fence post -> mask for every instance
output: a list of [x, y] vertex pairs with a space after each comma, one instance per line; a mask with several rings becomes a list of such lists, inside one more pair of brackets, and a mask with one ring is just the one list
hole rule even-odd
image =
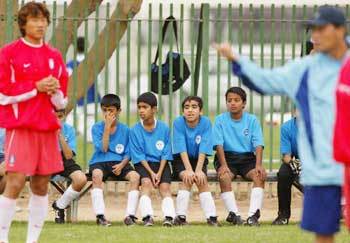
[[204, 107], [204, 114], [208, 116], [209, 110], [209, 93], [208, 89], [209, 75], [209, 44], [210, 46], [209, 39], [210, 38], [209, 29], [210, 6], [209, 4], [208, 4], [203, 4], [203, 28], [202, 49], [202, 97], [205, 104]]

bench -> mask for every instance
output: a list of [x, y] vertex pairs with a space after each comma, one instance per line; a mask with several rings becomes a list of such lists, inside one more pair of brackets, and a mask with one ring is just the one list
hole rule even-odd
[[[67, 221], [70, 222], [76, 222], [78, 217], [78, 205], [79, 199], [85, 195], [92, 187], [92, 182], [91, 184], [92, 179], [90, 174], [86, 173], [88, 184], [82, 191], [79, 197], [73, 201], [70, 207], [67, 211]], [[50, 180], [51, 185], [55, 187], [57, 191], [61, 194], [63, 194], [66, 189], [70, 184], [70, 180], [65, 178], [66, 177], [59, 176], [55, 176]], [[217, 178], [217, 174], [215, 170], [211, 169], [209, 169], [207, 174], [208, 178], [208, 182], [218, 182]], [[269, 171], [271, 172], [267, 172], [267, 175], [266, 182], [277, 182], [277, 172], [275, 171]], [[248, 182], [242, 178], [243, 177], [237, 176], [239, 177], [235, 178], [234, 182]], [[116, 180], [116, 179], [112, 177], [113, 178], [107, 178], [108, 182], [112, 181], [117, 182], [122, 180]], [[298, 190], [302, 191], [300, 184], [294, 184], [298, 189]], [[174, 182], [180, 182], [175, 180], [174, 180]]]

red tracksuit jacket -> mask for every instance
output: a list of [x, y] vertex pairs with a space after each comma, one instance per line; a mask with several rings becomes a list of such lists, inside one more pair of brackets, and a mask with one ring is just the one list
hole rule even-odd
[[346, 202], [345, 213], [346, 211], [346, 221], [350, 230], [350, 60], [349, 58], [342, 68], [340, 72], [339, 80], [336, 92], [337, 110], [335, 127], [334, 134], [334, 156], [336, 160], [345, 163], [345, 173], [344, 190], [344, 194]]
[[20, 128], [26, 128], [38, 131], [53, 131], [60, 128], [60, 124], [54, 113], [54, 105], [50, 95], [45, 93], [41, 93], [36, 90], [35, 83], [40, 80], [50, 75], [59, 80], [61, 88], [59, 92], [64, 100], [66, 96], [68, 76], [61, 54], [55, 49], [45, 43], [41, 45], [34, 45], [25, 41], [24, 39], [19, 39], [0, 49], [0, 126], [7, 129]]

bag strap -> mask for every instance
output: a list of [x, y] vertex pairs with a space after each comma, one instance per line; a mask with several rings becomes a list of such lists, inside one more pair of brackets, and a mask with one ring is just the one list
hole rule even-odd
[[[165, 22], [162, 28], [162, 44], [164, 41], [165, 37], [167, 29], [168, 29], [169, 23], [172, 23], [173, 27], [174, 35], [175, 35], [175, 39], [177, 50], [178, 52], [179, 50], [178, 43], [177, 26], [177, 22], [175, 18], [172, 15], [165, 19]], [[156, 55], [153, 63], [156, 63], [157, 59], [158, 61], [159, 50], [159, 46], [158, 44]]]
[[203, 3], [201, 6], [200, 14], [200, 18], [198, 34], [197, 45], [196, 58], [195, 62], [194, 79], [194, 95], [197, 95], [198, 91], [199, 81], [199, 76], [201, 64], [202, 45], [202, 40], [203, 30], [202, 25], [203, 27]]

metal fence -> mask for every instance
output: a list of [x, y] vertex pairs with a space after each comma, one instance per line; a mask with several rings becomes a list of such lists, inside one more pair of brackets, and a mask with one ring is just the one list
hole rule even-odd
[[[84, 36], [88, 44], [85, 49], [85, 57], [91, 50], [92, 44], [100, 41], [98, 37], [103, 27], [111, 21], [122, 22], [127, 21], [127, 30], [109, 59], [107, 49], [96, 57], [94, 69], [98, 69], [98, 63], [102, 61], [106, 64], [103, 70], [95, 77], [98, 92], [101, 96], [109, 92], [118, 94], [121, 98], [123, 111], [120, 120], [131, 126], [137, 121], [136, 98], [141, 93], [151, 89], [151, 67], [157, 47], [159, 47], [159, 58], [156, 64], [160, 65], [164, 62], [166, 53], [179, 52], [188, 63], [191, 75], [180, 90], [173, 92], [170, 87], [170, 95], [162, 95], [160, 89], [158, 93], [159, 109], [158, 116], [171, 126], [173, 119], [181, 113], [181, 100], [187, 95], [195, 93], [195, 84], [194, 71], [196, 67], [196, 54], [199, 22], [202, 22], [203, 31], [201, 64], [198, 93], [204, 100], [203, 113], [212, 119], [226, 109], [224, 95], [228, 87], [241, 84], [239, 80], [232, 75], [230, 63], [220, 58], [211, 46], [213, 42], [230, 41], [237, 53], [248, 56], [262, 66], [268, 68], [283, 64], [287, 61], [297, 57], [303, 52], [302, 44], [308, 37], [303, 24], [316, 10], [318, 6], [250, 5], [215, 5], [203, 4], [201, 20], [199, 15], [201, 6], [197, 3], [179, 4], [143, 4], [140, 12], [133, 18], [111, 20], [111, 10], [115, 7], [108, 4], [99, 6], [87, 17], [74, 16], [66, 17], [68, 4], [59, 5], [55, 2], [50, 6], [52, 22], [46, 38], [56, 46], [55, 29], [59, 20], [63, 20], [63, 34], [66, 35], [68, 22], [73, 21], [73, 44], [67, 43], [69, 47], [63, 55], [67, 61], [76, 58], [77, 54], [76, 40], [78, 36]], [[258, 116], [264, 131], [265, 143], [264, 161], [268, 163], [269, 170], [273, 168], [273, 161], [279, 161], [279, 125], [289, 117], [293, 105], [286, 97], [272, 96], [261, 96], [246, 89], [248, 98], [246, 110]], [[91, 124], [99, 119], [99, 106], [96, 93], [94, 104], [86, 104], [82, 107], [75, 107], [69, 118], [79, 132], [78, 143], [78, 161], [85, 167], [93, 151], [89, 136]], [[163, 42], [161, 31], [165, 18], [172, 14], [178, 21], [178, 46], [170, 29], [166, 38]], [[0, 20], [5, 22], [6, 29], [5, 33], [7, 42], [16, 38], [13, 26], [16, 19], [11, 10], [13, 6], [7, 6], [7, 12]], [[110, 44], [111, 37], [106, 35], [104, 39], [106, 47]], [[349, 5], [343, 6], [346, 16], [350, 16]], [[73, 83], [77, 82], [77, 74], [73, 72]], [[171, 67], [169, 72], [171, 77], [173, 72]], [[183, 72], [182, 64], [179, 72]], [[77, 24], [82, 20], [81, 26]], [[74, 85], [74, 89], [80, 88]]]

